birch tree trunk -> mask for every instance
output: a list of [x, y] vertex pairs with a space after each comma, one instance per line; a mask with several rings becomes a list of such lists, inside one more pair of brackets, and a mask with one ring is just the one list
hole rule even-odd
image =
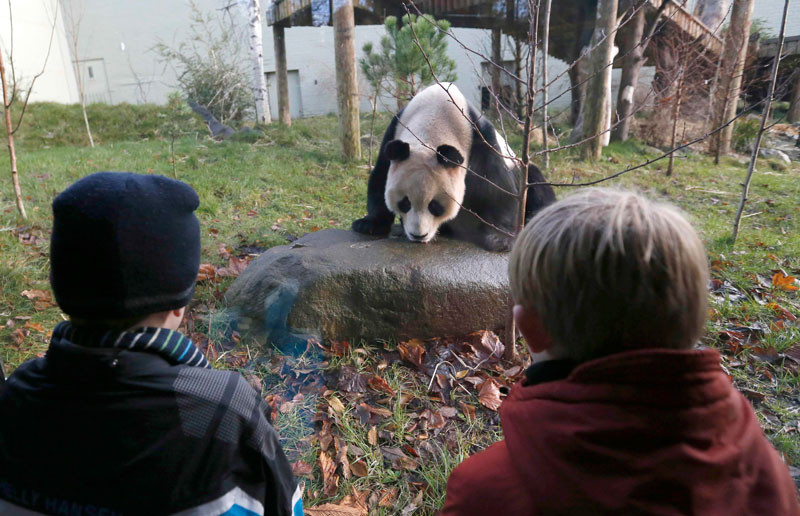
[[597, 17], [591, 44], [593, 49], [587, 58], [590, 79], [588, 83], [586, 98], [592, 100], [584, 102], [584, 123], [582, 132], [584, 139], [592, 138], [584, 144], [583, 151], [584, 158], [594, 160], [601, 158], [604, 139], [602, 133], [605, 125], [606, 113], [610, 108], [610, 93], [611, 63], [613, 59], [614, 41], [614, 32], [617, 22], [618, 0], [598, 0], [597, 9]]
[[623, 36], [620, 50], [624, 53], [622, 73], [618, 94], [615, 120], [617, 124], [611, 134], [611, 139], [615, 141], [626, 141], [629, 137], [634, 105], [634, 99], [635, 89], [638, 83], [640, 72], [645, 61], [644, 54], [645, 47], [642, 43], [646, 21], [645, 16], [646, 10], [642, 5], [637, 5], [638, 9], [632, 21], [632, 26]]
[[[750, 28], [754, 4], [754, 0], [734, 0], [731, 15], [730, 27], [726, 35], [723, 49], [722, 62], [714, 110], [714, 122], [712, 127], [719, 127], [731, 121], [735, 116], [741, 87], [744, 64], [747, 53]], [[715, 149], [715, 160], [718, 164], [720, 156], [730, 152], [733, 124], [730, 124], [712, 136], [711, 149]]]
[[256, 108], [256, 122], [259, 124], [266, 124], [271, 122], [271, 116], [269, 107], [267, 86], [263, 62], [262, 26], [260, 0], [249, 0], [247, 5], [248, 13], [248, 23], [250, 34], [248, 39], [249, 45], [250, 55], [252, 63], [252, 90]]

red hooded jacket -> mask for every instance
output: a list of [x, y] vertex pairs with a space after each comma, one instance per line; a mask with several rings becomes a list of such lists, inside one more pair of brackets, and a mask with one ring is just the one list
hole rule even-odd
[[719, 356], [714, 350], [639, 350], [601, 358], [576, 367], [566, 379], [526, 386], [516, 385], [499, 410], [505, 439], [463, 462], [451, 473], [441, 516], [469, 515], [606, 514], [694, 515], [800, 515], [796, 489], [785, 464], [764, 436], [750, 405], [719, 367]]

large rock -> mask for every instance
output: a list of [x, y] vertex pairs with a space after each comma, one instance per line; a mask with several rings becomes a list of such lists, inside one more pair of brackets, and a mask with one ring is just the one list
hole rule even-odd
[[253, 261], [226, 292], [226, 303], [238, 311], [241, 328], [265, 330], [270, 342], [283, 349], [305, 344], [309, 337], [340, 340], [359, 339], [403, 339], [465, 334], [482, 329], [500, 331], [506, 324], [509, 296], [507, 274], [508, 255], [488, 252], [468, 243], [441, 238], [428, 244], [411, 243], [402, 237], [376, 238], [342, 230], [326, 230], [306, 235], [291, 244], [270, 249]]

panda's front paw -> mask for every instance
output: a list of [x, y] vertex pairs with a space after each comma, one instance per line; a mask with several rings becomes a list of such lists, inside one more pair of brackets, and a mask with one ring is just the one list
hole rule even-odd
[[487, 234], [480, 244], [485, 249], [492, 252], [509, 252], [513, 244], [513, 238], [505, 235], [495, 234]]
[[389, 234], [392, 226], [392, 221], [386, 222], [381, 221], [368, 217], [364, 217], [353, 222], [352, 227], [353, 231], [364, 234], [376, 236], [385, 236]]

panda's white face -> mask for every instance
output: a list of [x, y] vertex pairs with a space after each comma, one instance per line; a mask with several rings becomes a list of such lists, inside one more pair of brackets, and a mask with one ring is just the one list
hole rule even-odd
[[396, 140], [389, 143], [388, 148], [399, 141], [399, 149], [397, 145], [387, 153], [392, 161], [388, 174], [385, 195], [385, 201], [388, 208], [402, 219], [404, 231], [409, 240], [426, 243], [434, 238], [442, 224], [456, 217], [464, 198], [465, 188], [465, 170], [460, 165], [464, 160], [455, 148], [448, 146], [439, 146], [439, 154], [430, 149], [420, 148], [410, 149], [406, 143]]

